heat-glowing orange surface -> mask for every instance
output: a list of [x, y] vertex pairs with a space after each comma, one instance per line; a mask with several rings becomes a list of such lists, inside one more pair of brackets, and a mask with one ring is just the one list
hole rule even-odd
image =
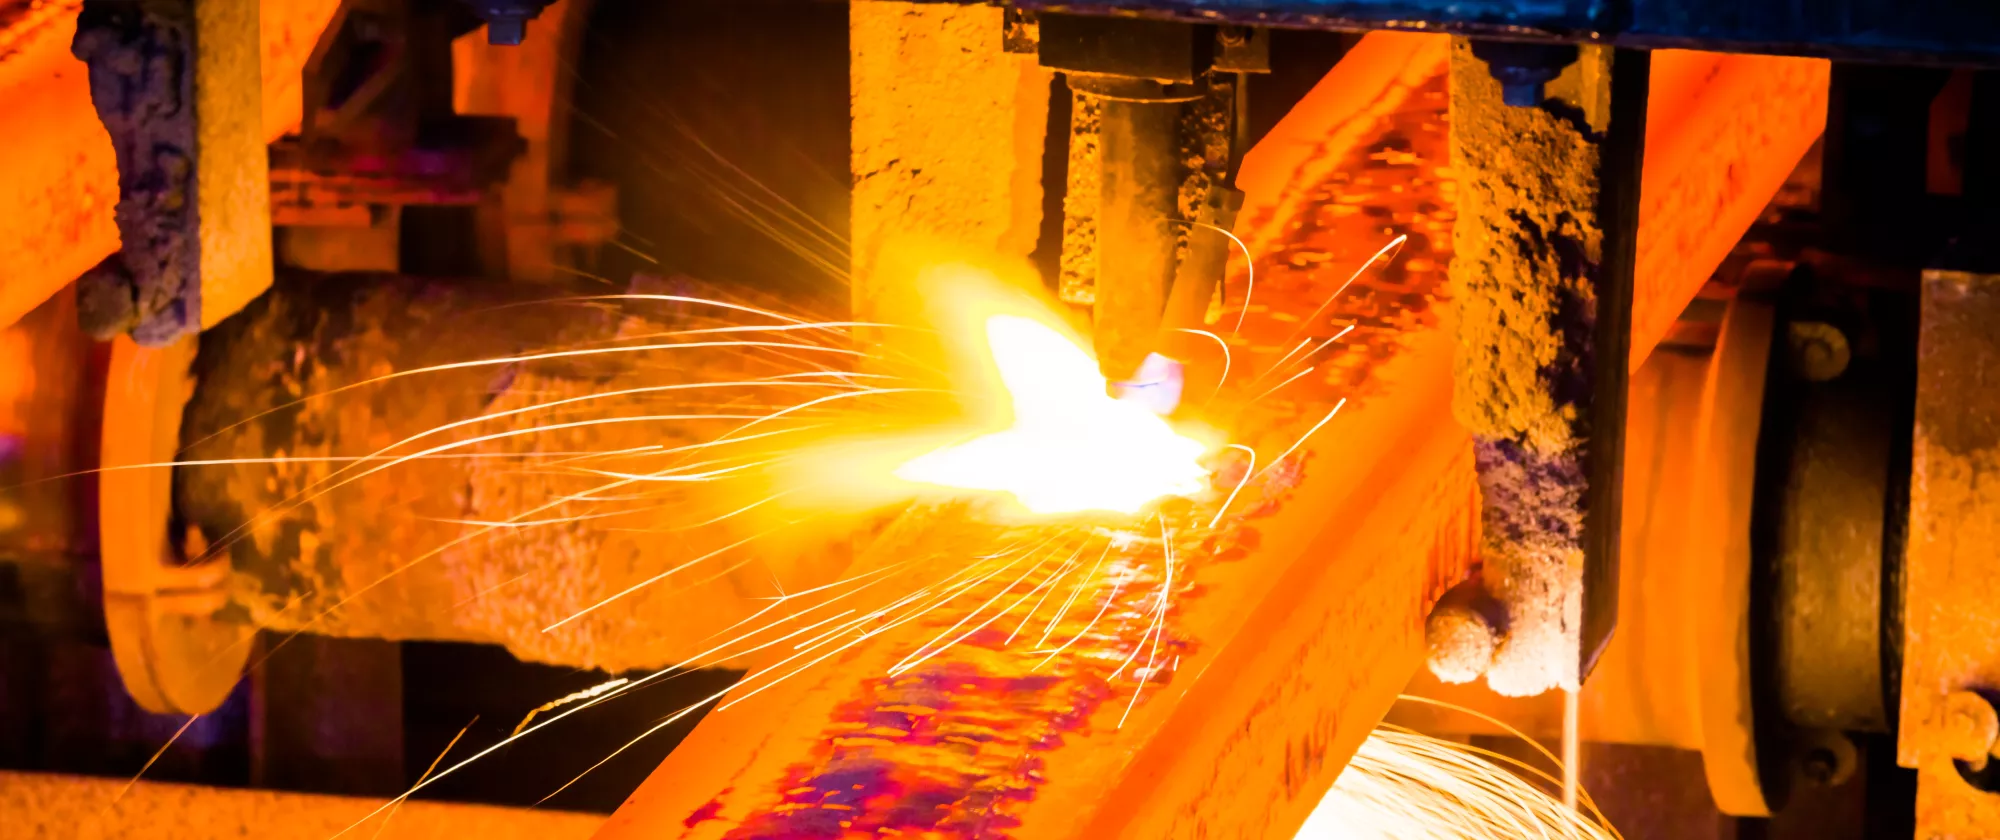
[[897, 470], [896, 475], [907, 480], [965, 489], [1009, 493], [1034, 514], [1098, 511], [1136, 513], [1149, 502], [1164, 496], [1193, 494], [1204, 489], [1207, 472], [1198, 461], [1207, 447], [1176, 432], [1160, 417], [1139, 404], [1112, 399], [1097, 363], [1086, 350], [1050, 327], [1031, 318], [997, 314], [984, 322], [988, 345], [1011, 402], [1013, 425], [915, 458]]

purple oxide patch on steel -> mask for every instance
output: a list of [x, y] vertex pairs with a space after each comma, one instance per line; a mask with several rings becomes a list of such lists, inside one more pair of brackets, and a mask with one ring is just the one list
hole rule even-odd
[[683, 822], [684, 828], [692, 828], [698, 824], [718, 818], [723, 805], [722, 797], [726, 796], [734, 789], [725, 787], [718, 795], [690, 814]]
[[130, 3], [94, 2], [80, 13], [71, 52], [87, 65], [93, 104], [112, 140], [119, 172], [120, 195], [115, 214], [123, 248], [79, 279], [79, 317], [85, 331], [100, 339], [128, 331], [143, 346], [163, 346], [199, 329], [200, 254], [195, 145], [193, 42], [195, 22], [191, 3]]
[[1541, 454], [1520, 443], [1503, 439], [1475, 438], [1474, 456], [1482, 500], [1482, 580], [1488, 592], [1506, 606], [1506, 625], [1496, 628], [1504, 634], [1487, 678], [1490, 688], [1506, 696], [1523, 696], [1574, 679], [1574, 666], [1559, 654], [1574, 648], [1573, 640], [1581, 625], [1583, 556], [1583, 495], [1587, 485], [1580, 449], [1552, 455]]
[[[974, 840], [1003, 840], [1020, 823], [1011, 806], [1030, 801], [1044, 778], [1045, 754], [1061, 746], [1068, 734], [1087, 730], [1099, 713], [1117, 714], [1136, 693], [1171, 681], [1171, 664], [1194, 648], [1168, 626], [1150, 630], [1162, 583], [1159, 545], [1141, 543], [1117, 561], [1106, 560], [1107, 573], [1129, 576], [1100, 623], [1084, 635], [1097, 609], [1077, 609], [1065, 618], [1055, 637], [1078, 640], [1040, 671], [1034, 667], [1047, 656], [1025, 638], [1013, 638], [1016, 621], [999, 621], [913, 669], [867, 682], [863, 697], [840, 708], [826, 730], [814, 761], [791, 768], [776, 800], [726, 836], [730, 840], [867, 837], [885, 831]], [[1185, 577], [1176, 576], [1176, 590], [1189, 594]]]

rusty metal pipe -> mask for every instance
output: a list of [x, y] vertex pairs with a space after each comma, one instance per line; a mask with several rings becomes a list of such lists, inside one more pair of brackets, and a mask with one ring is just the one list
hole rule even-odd
[[1154, 82], [1072, 74], [1072, 89], [1100, 99], [1102, 164], [1101, 203], [1097, 215], [1098, 274], [1094, 316], [1095, 346], [1102, 370], [1113, 381], [1130, 377], [1153, 346], [1175, 274], [1177, 233], [1170, 222], [1178, 216], [1177, 198], [1181, 175], [1178, 127], [1181, 97], [1170, 95], [1165, 87]]
[[[676, 578], [568, 619], [667, 570], [772, 527], [734, 534], [738, 518], [710, 527], [689, 527], [745, 503], [705, 483], [699, 493], [657, 495], [672, 485], [637, 485], [651, 501], [571, 504], [560, 500], [608, 482], [572, 469], [652, 472], [677, 461], [575, 460], [574, 454], [634, 452], [709, 441], [797, 396], [797, 390], [704, 386], [765, 376], [772, 357], [738, 347], [704, 346], [503, 363], [479, 363], [557, 349], [670, 344], [673, 338], [646, 338], [706, 321], [716, 310], [643, 304], [621, 311], [548, 300], [562, 289], [386, 275], [292, 276], [227, 323], [203, 334], [193, 363], [196, 382], [180, 435], [182, 458], [213, 463], [176, 468], [174, 500], [179, 518], [231, 566], [224, 614], [269, 629], [350, 637], [459, 641], [505, 645], [523, 660], [618, 671], [667, 665], [695, 652], [698, 641], [758, 607], [738, 594], [765, 590], [775, 572], [788, 588], [811, 587], [798, 574], [837, 573], [845, 558], [796, 528], [761, 536], [712, 563], [738, 571]], [[420, 450], [434, 454], [400, 463], [349, 460], [357, 455], [407, 456]], [[473, 365], [396, 378], [385, 374], [468, 363]], [[640, 284], [636, 291], [699, 291]], [[486, 527], [512, 521], [535, 521], [535, 527]]]

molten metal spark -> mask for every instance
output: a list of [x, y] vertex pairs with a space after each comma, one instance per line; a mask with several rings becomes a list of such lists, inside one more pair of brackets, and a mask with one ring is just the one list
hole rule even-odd
[[1207, 447], [1174, 431], [1163, 419], [1138, 405], [1114, 399], [1107, 394], [1107, 382], [1090, 354], [1048, 326], [1026, 317], [998, 314], [985, 321], [988, 343], [1013, 407], [1013, 426], [912, 459], [895, 472], [902, 479], [956, 488], [1009, 493], [1035, 514], [1099, 511], [1134, 513], [1156, 498], [1201, 492], [1207, 472], [1198, 462]]
[[1613, 840], [1620, 835], [1597, 815], [1587, 815], [1567, 806], [1547, 792], [1495, 762], [1509, 759], [1386, 724], [1376, 730], [1360, 748], [1296, 838], [1303, 840], [1514, 840], [1525, 837], [1549, 840]]

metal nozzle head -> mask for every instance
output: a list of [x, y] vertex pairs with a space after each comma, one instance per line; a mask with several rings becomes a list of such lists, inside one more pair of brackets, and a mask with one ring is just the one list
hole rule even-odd
[[495, 45], [515, 46], [524, 43], [528, 22], [539, 16], [546, 6], [550, 5], [550, 0], [463, 0], [475, 15], [486, 23], [489, 43]]
[[524, 42], [527, 20], [519, 18], [501, 18], [487, 21], [488, 44], [498, 45], [517, 46]]
[[1541, 79], [1502, 84], [1502, 102], [1511, 107], [1535, 107], [1545, 100], [1545, 84]]
[[1535, 107], [1546, 99], [1545, 85], [1559, 77], [1564, 70], [1578, 58], [1578, 50], [1575, 45], [1482, 41], [1473, 42], [1472, 49], [1474, 56], [1486, 62], [1492, 75], [1501, 85], [1503, 103], [1512, 107]]

